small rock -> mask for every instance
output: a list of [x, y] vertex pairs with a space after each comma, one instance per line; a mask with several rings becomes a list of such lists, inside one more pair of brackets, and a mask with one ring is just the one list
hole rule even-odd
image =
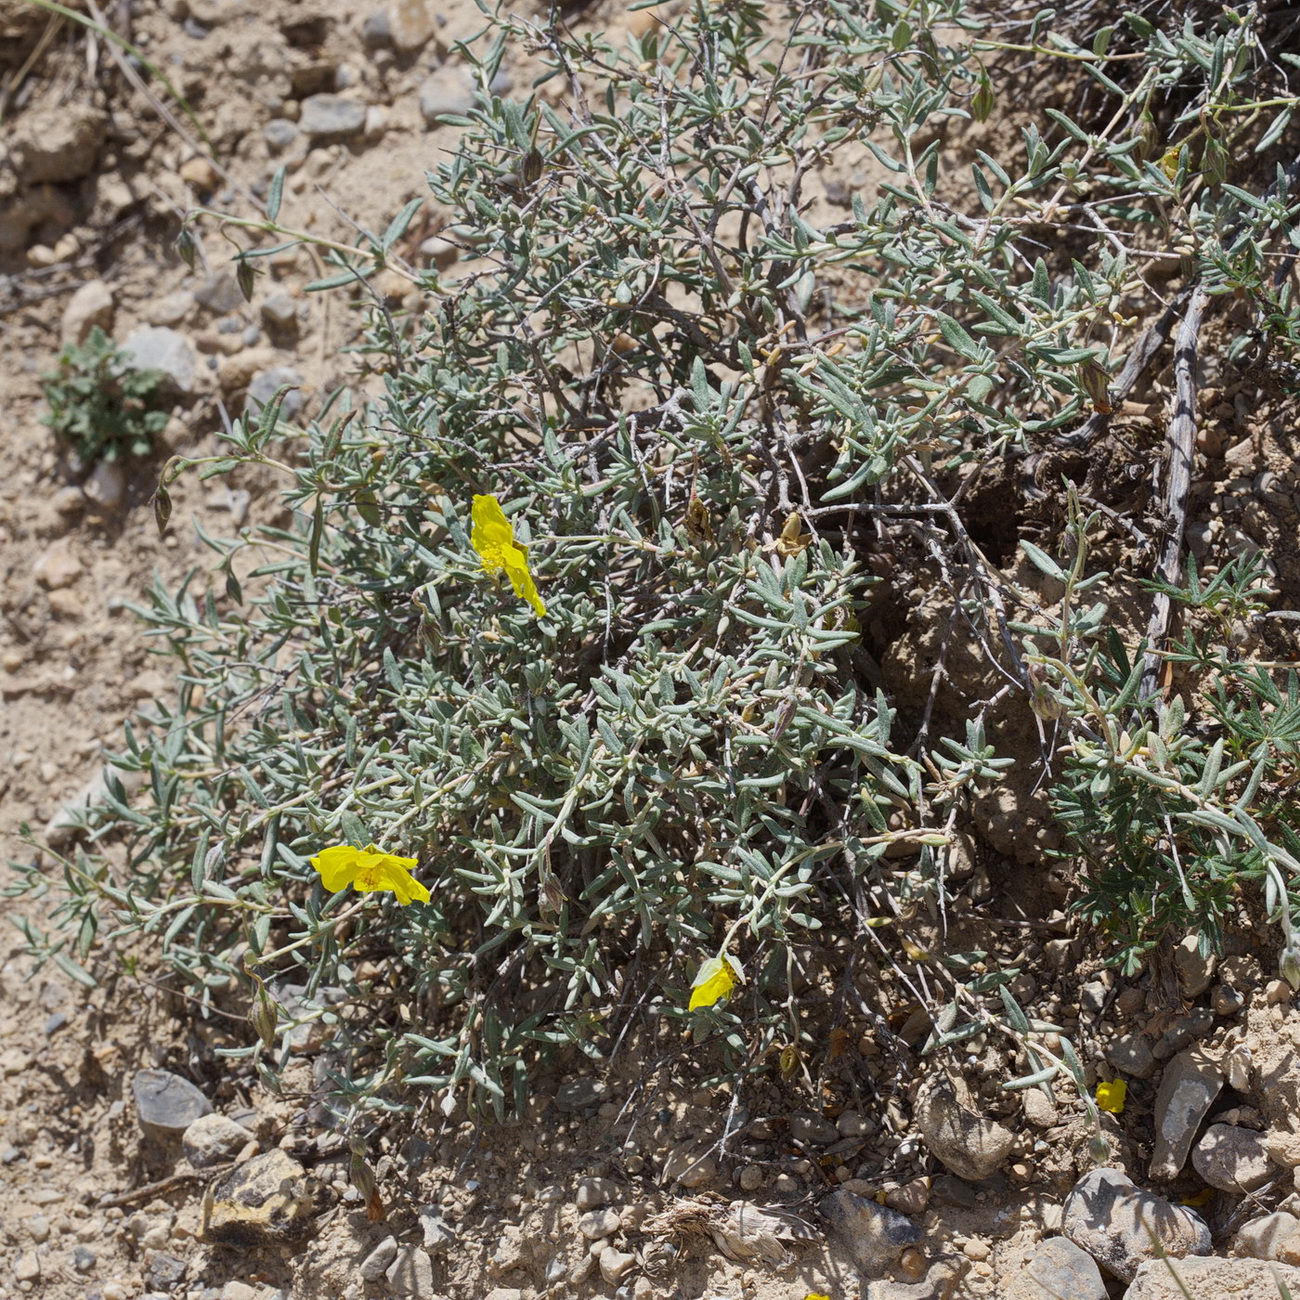
[[277, 290], [266, 298], [260, 306], [261, 316], [268, 329], [286, 331], [296, 328], [298, 323], [296, 299], [286, 290]]
[[168, 1295], [174, 1295], [187, 1270], [187, 1263], [175, 1256], [157, 1251], [150, 1256], [146, 1271], [146, 1278], [149, 1286]]
[[832, 1144], [839, 1139], [840, 1135], [836, 1124], [820, 1116], [812, 1114], [797, 1114], [789, 1118], [789, 1136], [798, 1144], [823, 1146]]
[[26, 1222], [27, 1233], [38, 1245], [48, 1240], [50, 1233], [50, 1223], [48, 1217], [38, 1214], [30, 1217]]
[[194, 292], [194, 298], [196, 302], [210, 312], [223, 317], [230, 313], [239, 311], [245, 304], [245, 298], [235, 275], [227, 271], [218, 271], [207, 276], [203, 282]]
[[414, 1247], [404, 1247], [399, 1250], [396, 1257], [387, 1269], [385, 1275], [389, 1288], [394, 1295], [415, 1300], [434, 1300], [434, 1285], [432, 1261], [425, 1250]]
[[858, 1267], [865, 1271], [876, 1270], [895, 1262], [904, 1248], [918, 1244], [922, 1238], [920, 1230], [908, 1219], [895, 1211], [840, 1188], [821, 1199], [818, 1206], [819, 1211], [852, 1255]]
[[1207, 1184], [1220, 1190], [1238, 1194], [1258, 1190], [1278, 1174], [1278, 1169], [1269, 1158], [1263, 1136], [1255, 1130], [1220, 1123], [1209, 1126], [1193, 1153], [1193, 1166]]
[[47, 590], [58, 590], [70, 586], [77, 581], [83, 571], [81, 563], [66, 541], [59, 541], [49, 548], [37, 559], [33, 569], [33, 575], [38, 583]]
[[446, 115], [459, 116], [467, 112], [475, 104], [475, 90], [462, 71], [452, 65], [448, 64], [439, 68], [421, 83], [418, 93], [419, 108], [426, 124], [431, 127], [438, 125], [441, 117]]
[[179, 324], [193, 311], [196, 304], [195, 295], [187, 290], [177, 290], [151, 302], [146, 311], [146, 319], [152, 324], [162, 326], [173, 326]]
[[276, 153], [280, 153], [291, 146], [299, 134], [299, 129], [296, 123], [284, 118], [273, 118], [266, 123], [263, 128], [263, 136], [271, 150]]
[[1032, 1257], [1022, 1270], [1011, 1278], [1002, 1300], [1085, 1300], [1107, 1300], [1107, 1289], [1099, 1269], [1093, 1257], [1065, 1237], [1054, 1237], [1039, 1243], [1033, 1248]]
[[606, 1208], [591, 1211], [579, 1217], [577, 1225], [580, 1233], [589, 1240], [597, 1240], [612, 1236], [621, 1227], [621, 1216], [616, 1210]]
[[363, 42], [368, 49], [381, 49], [392, 45], [392, 35], [388, 9], [378, 9], [369, 13], [363, 21], [361, 32]]
[[930, 1268], [922, 1281], [909, 1283], [880, 1280], [869, 1281], [861, 1292], [863, 1300], [957, 1300], [959, 1284], [969, 1264], [965, 1261], [950, 1257], [937, 1260]]
[[252, 378], [247, 387], [246, 407], [251, 414], [255, 414], [272, 399], [280, 388], [288, 386], [290, 390], [284, 394], [280, 410], [280, 419], [292, 420], [301, 412], [304, 402], [304, 397], [301, 387], [304, 378], [296, 369], [286, 366], [276, 366], [258, 371]]
[[126, 770], [110, 764], [105, 766], [56, 812], [44, 828], [43, 837], [52, 848], [59, 849], [70, 843], [79, 834], [80, 824], [88, 809], [102, 803], [111, 785], [120, 787], [119, 794], [128, 799], [145, 784], [147, 778], [143, 772]]
[[866, 1136], [874, 1131], [875, 1126], [858, 1112], [854, 1110], [845, 1110], [837, 1117], [836, 1128], [839, 1135], [846, 1138]]
[[129, 364], [137, 370], [152, 370], [161, 373], [174, 389], [181, 393], [190, 393], [194, 389], [197, 373], [197, 358], [193, 347], [188, 338], [174, 330], [163, 327], [144, 326], [130, 332], [122, 348]]
[[1294, 994], [1294, 990], [1286, 980], [1274, 979], [1266, 984], [1264, 991], [1264, 1000], [1267, 1005], [1278, 1005], [1290, 1001]]
[[65, 305], [61, 320], [61, 338], [64, 345], [84, 343], [93, 328], [98, 327], [107, 332], [111, 332], [115, 309], [114, 298], [111, 290], [102, 280], [94, 279], [80, 286]]
[[211, 1112], [211, 1104], [201, 1091], [186, 1079], [166, 1070], [137, 1070], [132, 1082], [132, 1090], [141, 1127], [146, 1134], [161, 1141], [181, 1137], [195, 1120]]
[[969, 1106], [970, 1090], [960, 1078], [951, 1083], [942, 1079], [918, 1099], [915, 1115], [916, 1128], [927, 1150], [958, 1177], [976, 1182], [992, 1176], [1009, 1156], [1015, 1145], [1015, 1136], [1007, 1126], [978, 1114]]
[[378, 1281], [394, 1261], [398, 1250], [398, 1244], [395, 1238], [390, 1235], [384, 1238], [368, 1253], [359, 1266], [359, 1272], [362, 1279], [372, 1282]]
[[579, 1181], [575, 1201], [577, 1208], [581, 1211], [592, 1210], [606, 1205], [618, 1195], [618, 1187], [611, 1179], [588, 1177]]
[[205, 1240], [251, 1246], [298, 1239], [307, 1232], [316, 1209], [317, 1192], [301, 1165], [281, 1149], [276, 1148], [237, 1166], [218, 1180], [205, 1193], [202, 1210], [202, 1235]]
[[1196, 1043], [1211, 1033], [1214, 1027], [1213, 1011], [1199, 1006], [1177, 1021], [1161, 1035], [1153, 1050], [1157, 1060], [1166, 1060], [1175, 1054]]
[[435, 1254], [448, 1250], [457, 1240], [456, 1230], [446, 1221], [436, 1207], [430, 1206], [420, 1210], [419, 1217], [425, 1251]]
[[426, 44], [436, 29], [435, 18], [426, 0], [392, 0], [387, 12], [387, 23], [389, 40], [396, 49], [404, 53], [414, 52]]
[[461, 250], [455, 242], [440, 235], [433, 235], [421, 242], [419, 250], [438, 270], [446, 270], [458, 260]]
[[1255, 1259], [1277, 1261], [1300, 1266], [1300, 1219], [1288, 1212], [1279, 1211], [1251, 1221], [1240, 1227], [1231, 1247], [1236, 1255]]
[[1197, 935], [1188, 935], [1175, 949], [1174, 962], [1181, 991], [1186, 998], [1197, 998], [1209, 988], [1216, 966], [1216, 957], [1210, 951], [1202, 952], [1200, 940]]
[[1208, 1254], [1211, 1248], [1210, 1231], [1202, 1219], [1190, 1208], [1177, 1205], [1135, 1186], [1125, 1174], [1114, 1168], [1095, 1168], [1078, 1181], [1062, 1207], [1061, 1234], [1094, 1257], [1103, 1268], [1124, 1281], [1132, 1281], [1140, 1263], [1151, 1258], [1161, 1249], [1174, 1258]]
[[78, 180], [90, 174], [99, 162], [108, 124], [108, 117], [97, 109], [72, 100], [57, 107], [24, 112], [7, 127], [9, 160], [14, 172], [25, 185], [31, 186], [46, 182], [61, 183]]
[[364, 129], [366, 109], [364, 103], [339, 95], [326, 93], [311, 95], [302, 101], [299, 122], [300, 130], [315, 140], [325, 138], [341, 138], [361, 133]]
[[929, 1178], [918, 1177], [887, 1191], [884, 1198], [884, 1204], [890, 1208], [907, 1215], [920, 1215], [927, 1209], [931, 1194], [931, 1183]]
[[37, 1280], [41, 1274], [41, 1268], [39, 1256], [35, 1251], [29, 1250], [19, 1254], [13, 1264], [13, 1273], [18, 1282], [31, 1282]]
[[1058, 1112], [1055, 1100], [1041, 1089], [1034, 1087], [1026, 1090], [1023, 1095], [1023, 1110], [1026, 1121], [1036, 1128], [1051, 1128], [1058, 1122]]
[[213, 190], [221, 183], [221, 175], [210, 160], [201, 156], [195, 156], [186, 160], [181, 166], [178, 173], [181, 179], [201, 193]]
[[692, 1189], [704, 1187], [715, 1181], [719, 1173], [718, 1161], [707, 1151], [701, 1153], [689, 1144], [683, 1144], [671, 1150], [665, 1158], [660, 1179], [665, 1184], [675, 1182]]
[[1198, 1047], [1178, 1053], [1165, 1067], [1154, 1106], [1156, 1133], [1150, 1169], [1152, 1178], [1169, 1179], [1176, 1177], [1184, 1165], [1197, 1131], [1222, 1087], [1223, 1079], [1220, 1065]]
[[1116, 1069], [1135, 1078], [1144, 1079], [1150, 1078], [1155, 1072], [1157, 1063], [1150, 1043], [1141, 1034], [1131, 1033], [1120, 1036], [1106, 1047], [1106, 1058]]
[[198, 1117], [185, 1129], [182, 1141], [183, 1152], [192, 1166], [197, 1169], [212, 1167], [232, 1159], [253, 1139], [253, 1134], [244, 1127], [220, 1114], [212, 1113]]
[[610, 1087], [602, 1081], [594, 1078], [581, 1078], [568, 1081], [560, 1086], [555, 1096], [553, 1103], [556, 1109], [564, 1113], [573, 1113], [594, 1107], [610, 1099]]
[[112, 513], [122, 502], [126, 491], [126, 475], [119, 462], [103, 460], [99, 462], [83, 484], [82, 490], [87, 501], [102, 514]]
[[97, 1257], [94, 1251], [83, 1245], [78, 1245], [72, 1251], [72, 1266], [78, 1272], [84, 1274], [91, 1272], [96, 1267]]
[[636, 1263], [636, 1255], [624, 1253], [611, 1246], [604, 1249], [599, 1256], [599, 1265], [602, 1277], [607, 1284], [617, 1286]]
[[1245, 1006], [1245, 997], [1241, 992], [1232, 986], [1225, 984], [1218, 984], [1211, 994], [1211, 1006], [1215, 1015], [1225, 1017], [1234, 1015]]
[[1278, 1283], [1284, 1283], [1293, 1295], [1300, 1294], [1300, 1268], [1258, 1261], [1217, 1258], [1188, 1258], [1177, 1263], [1177, 1277], [1164, 1260], [1151, 1260], [1143, 1263], [1125, 1294], [1125, 1300], [1186, 1300], [1187, 1295], [1224, 1300], [1277, 1300], [1282, 1293]]

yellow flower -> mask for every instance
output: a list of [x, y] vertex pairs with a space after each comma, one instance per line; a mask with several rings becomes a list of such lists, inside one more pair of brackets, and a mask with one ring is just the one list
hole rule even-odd
[[1110, 1082], [1099, 1082], [1096, 1087], [1095, 1098], [1100, 1109], [1110, 1113], [1119, 1114], [1124, 1110], [1127, 1088], [1127, 1083], [1121, 1079]]
[[373, 846], [364, 850], [348, 846], [334, 846], [326, 849], [311, 859], [311, 864], [320, 875], [324, 886], [329, 892], [337, 892], [350, 885], [359, 892], [386, 891], [394, 893], [399, 903], [405, 905], [417, 900], [421, 902], [430, 902], [430, 890], [411, 875], [410, 869], [416, 865], [416, 858], [404, 858], [376, 851]]
[[513, 529], [494, 495], [475, 495], [473, 499], [471, 544], [481, 558], [485, 572], [492, 574], [503, 571], [509, 579], [516, 594], [525, 600], [540, 618], [546, 611], [529, 569], [526, 551], [515, 541]]
[[819, 1293], [810, 1293], [805, 1296], [804, 1300], [830, 1300], [830, 1297]]
[[736, 960], [725, 953], [703, 962], [693, 982], [688, 1009], [693, 1010], [714, 1005], [721, 999], [730, 995], [732, 991], [743, 978], [743, 971]]

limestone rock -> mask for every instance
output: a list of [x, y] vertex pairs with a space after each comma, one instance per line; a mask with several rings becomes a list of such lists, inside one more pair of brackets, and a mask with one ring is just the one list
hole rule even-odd
[[1232, 1248], [1235, 1255], [1259, 1260], [1278, 1261], [1292, 1265], [1300, 1265], [1300, 1219], [1288, 1212], [1280, 1211], [1251, 1221], [1243, 1225], [1234, 1239]]
[[202, 1210], [202, 1235], [205, 1240], [249, 1246], [297, 1240], [305, 1234], [318, 1207], [319, 1190], [300, 1164], [281, 1149], [276, 1148], [236, 1167], [216, 1181], [205, 1193]]
[[436, 29], [436, 22], [427, 0], [392, 0], [386, 14], [388, 39], [397, 50], [406, 53], [414, 52], [426, 44]]
[[1054, 1237], [1038, 1243], [1033, 1250], [1032, 1257], [1021, 1271], [1012, 1277], [1001, 1300], [1078, 1300], [1107, 1300], [1107, 1289], [1097, 1264], [1091, 1255], [1065, 1237]]
[[82, 179], [94, 169], [104, 141], [108, 120], [103, 112], [90, 106], [69, 102], [56, 108], [38, 109], [22, 114], [10, 130], [9, 153], [14, 172], [26, 186], [45, 182], [62, 183]]
[[169, 1071], [148, 1069], [137, 1071], [132, 1081], [132, 1090], [141, 1127], [146, 1134], [161, 1140], [181, 1137], [192, 1123], [212, 1110], [210, 1102], [193, 1083]]
[[1226, 1124], [1212, 1124], [1193, 1151], [1193, 1165], [1205, 1182], [1217, 1189], [1237, 1194], [1258, 1190], [1280, 1172], [1269, 1158], [1263, 1135], [1253, 1130]]
[[301, 131], [315, 139], [326, 138], [339, 138], [360, 134], [364, 130], [366, 108], [362, 102], [339, 95], [324, 93], [309, 96], [302, 101], [298, 125]]
[[193, 346], [185, 335], [166, 327], [144, 326], [136, 329], [129, 334], [122, 348], [131, 366], [138, 370], [152, 370], [161, 373], [176, 391], [187, 394], [194, 390], [197, 376], [197, 359]]
[[1125, 1295], [1125, 1300], [1186, 1300], [1186, 1295], [1224, 1300], [1277, 1300], [1282, 1293], [1278, 1282], [1285, 1284], [1293, 1295], [1300, 1294], [1300, 1268], [1260, 1261], [1217, 1258], [1190, 1258], [1174, 1262], [1177, 1278], [1165, 1260], [1150, 1260], [1142, 1264]]
[[395, 1260], [398, 1252], [398, 1243], [391, 1234], [380, 1240], [370, 1251], [361, 1262], [358, 1270], [362, 1279], [371, 1282], [377, 1282]]
[[958, 1177], [971, 1181], [980, 1181], [993, 1175], [1010, 1155], [1015, 1143], [1014, 1134], [1006, 1125], [978, 1114], [971, 1107], [971, 1093], [962, 1080], [958, 1079], [953, 1084], [943, 1081], [932, 1087], [918, 1100], [915, 1119], [920, 1136], [928, 1151]]
[[65, 305], [61, 320], [61, 339], [64, 344], [81, 345], [96, 326], [110, 333], [112, 328], [115, 306], [112, 291], [104, 281], [96, 279], [84, 283], [74, 292]]
[[1135, 1186], [1125, 1174], [1114, 1168], [1095, 1168], [1078, 1181], [1062, 1207], [1061, 1234], [1090, 1254], [1108, 1273], [1130, 1282], [1142, 1262], [1153, 1257], [1157, 1248], [1152, 1238], [1173, 1258], [1208, 1254], [1212, 1246], [1208, 1227], [1197, 1213]]
[[967, 1261], [953, 1257], [938, 1259], [931, 1267], [923, 1280], [913, 1283], [879, 1280], [869, 1281], [862, 1292], [863, 1300], [958, 1300], [959, 1294], [958, 1287], [969, 1265]]
[[818, 1206], [819, 1212], [829, 1223], [833, 1231], [851, 1252], [858, 1267], [865, 1271], [875, 1270], [895, 1262], [905, 1247], [919, 1243], [923, 1235], [914, 1223], [899, 1213], [840, 1188], [822, 1198]]
[[1156, 1132], [1150, 1169], [1152, 1178], [1169, 1179], [1176, 1177], [1183, 1167], [1199, 1127], [1224, 1083], [1220, 1063], [1200, 1048], [1190, 1048], [1173, 1057], [1165, 1068], [1155, 1102], [1154, 1113]]
[[209, 1113], [196, 1119], [185, 1129], [182, 1141], [183, 1153], [195, 1169], [208, 1168], [233, 1159], [253, 1138], [253, 1134], [241, 1125], [221, 1114]]
[[1179, 985], [1184, 996], [1188, 998], [1198, 997], [1208, 989], [1215, 971], [1216, 959], [1213, 953], [1202, 954], [1198, 935], [1189, 935], [1176, 947], [1174, 959]]
[[434, 1288], [432, 1262], [427, 1252], [417, 1247], [405, 1247], [400, 1249], [384, 1274], [390, 1291], [394, 1296], [408, 1298], [412, 1300], [434, 1300]]
[[421, 83], [418, 93], [419, 108], [425, 123], [431, 127], [439, 126], [439, 119], [445, 115], [462, 115], [472, 108], [475, 101], [475, 90], [461, 70], [451, 65], [445, 65], [434, 72]]

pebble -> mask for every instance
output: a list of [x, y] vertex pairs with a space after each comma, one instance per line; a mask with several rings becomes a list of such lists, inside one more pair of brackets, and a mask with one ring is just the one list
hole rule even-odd
[[884, 1280], [868, 1281], [861, 1293], [863, 1300], [957, 1300], [959, 1294], [957, 1288], [968, 1265], [963, 1261], [952, 1258], [936, 1260], [921, 1282], [907, 1283]]
[[[227, 271], [217, 271], [207, 276], [203, 282], [194, 292], [194, 298], [197, 303], [214, 314], [224, 316], [241, 309], [246, 302], [235, 275]], [[232, 323], [233, 329], [238, 329], [240, 323], [236, 321]]]
[[181, 179], [201, 193], [213, 190], [220, 184], [221, 176], [211, 161], [205, 157], [195, 156], [186, 160], [181, 166], [178, 173]]
[[852, 1255], [859, 1268], [865, 1271], [877, 1270], [896, 1261], [904, 1248], [920, 1243], [923, 1234], [912, 1221], [895, 1211], [840, 1188], [822, 1198], [818, 1205], [819, 1212]]
[[576, 1206], [581, 1211], [592, 1210], [606, 1205], [618, 1195], [618, 1185], [608, 1178], [585, 1177], [579, 1181], [575, 1199]]
[[258, 371], [249, 382], [247, 390], [246, 407], [251, 414], [255, 414], [270, 401], [281, 387], [289, 386], [289, 390], [284, 394], [280, 410], [280, 419], [292, 420], [301, 412], [304, 402], [304, 397], [301, 387], [304, 378], [296, 369], [286, 366], [275, 366]]
[[395, 1238], [390, 1235], [380, 1240], [359, 1264], [359, 1273], [363, 1280], [371, 1282], [378, 1281], [394, 1261], [398, 1250], [398, 1244]]
[[162, 326], [174, 326], [185, 320], [195, 308], [196, 302], [195, 295], [187, 290], [177, 290], [151, 302], [146, 310], [146, 317], [150, 324]]
[[918, 1215], [924, 1213], [928, 1206], [931, 1194], [931, 1180], [926, 1177], [917, 1177], [887, 1191], [883, 1203], [890, 1208], [907, 1215]]
[[282, 152], [290, 147], [299, 135], [299, 128], [296, 123], [284, 118], [273, 118], [266, 123], [263, 128], [263, 136], [271, 150], [277, 153]]
[[54, 108], [30, 109], [8, 126], [8, 162], [21, 183], [31, 186], [47, 183], [63, 183], [78, 180], [90, 174], [99, 160], [108, 125], [108, 118], [103, 112], [89, 105], [70, 100]]
[[610, 1087], [602, 1081], [594, 1078], [581, 1078], [565, 1082], [557, 1091], [553, 1103], [556, 1109], [564, 1113], [573, 1113], [595, 1107], [610, 1098]]
[[1212, 1031], [1214, 1023], [1213, 1011], [1200, 1006], [1181, 1018], [1161, 1035], [1153, 1050], [1155, 1057], [1159, 1060], [1165, 1060], [1202, 1039]]
[[1115, 1068], [1133, 1077], [1141, 1079], [1150, 1078], [1155, 1072], [1157, 1065], [1151, 1044], [1144, 1036], [1134, 1033], [1120, 1036], [1106, 1047], [1106, 1058]]
[[915, 1115], [916, 1128], [927, 1150], [958, 1177], [975, 1182], [992, 1176], [1009, 1156], [1015, 1144], [1015, 1135], [1006, 1125], [975, 1113], [971, 1106], [970, 1091], [959, 1078], [954, 1085], [941, 1081], [918, 1099]]
[[439, 125], [439, 119], [445, 115], [462, 115], [474, 106], [476, 92], [464, 72], [453, 65], [448, 64], [436, 70], [421, 83], [418, 92], [418, 101], [421, 114], [426, 124], [431, 127]]
[[694, 1147], [685, 1144], [672, 1149], [664, 1159], [662, 1170], [662, 1182], [667, 1183], [676, 1182], [689, 1189], [705, 1187], [717, 1179], [719, 1168], [716, 1158], [707, 1152], [701, 1153]]
[[449, 1224], [436, 1207], [430, 1206], [422, 1208], [418, 1215], [421, 1228], [424, 1248], [431, 1253], [436, 1254], [448, 1250], [457, 1240], [456, 1230]]
[[40, 1259], [36, 1252], [29, 1250], [19, 1254], [13, 1263], [13, 1272], [16, 1279], [20, 1282], [27, 1282], [34, 1281], [40, 1277], [41, 1273]]
[[70, 586], [77, 581], [83, 571], [82, 565], [68, 542], [60, 540], [43, 552], [34, 565], [33, 575], [38, 583], [47, 590], [58, 590]]
[[232, 1159], [253, 1139], [253, 1133], [223, 1115], [212, 1113], [196, 1118], [185, 1130], [182, 1141], [183, 1152], [195, 1169], [209, 1168]]
[[604, 1249], [599, 1256], [599, 1265], [602, 1277], [608, 1285], [618, 1285], [626, 1275], [636, 1264], [636, 1255], [624, 1253], [611, 1246]]
[[45, 1215], [32, 1215], [26, 1222], [27, 1234], [37, 1243], [43, 1243], [48, 1240], [50, 1233], [50, 1221]]
[[400, 52], [409, 53], [416, 51], [426, 44], [436, 29], [435, 18], [426, 0], [392, 0], [386, 15], [389, 42]]
[[749, 1192], [755, 1191], [763, 1185], [764, 1179], [764, 1171], [757, 1165], [748, 1165], [741, 1168], [738, 1175], [738, 1184], [742, 1190]]
[[1155, 1139], [1150, 1167], [1151, 1177], [1164, 1180], [1176, 1177], [1183, 1167], [1197, 1131], [1222, 1087], [1223, 1079], [1220, 1064], [1200, 1049], [1194, 1048], [1179, 1053], [1165, 1067], [1154, 1104]]
[[1214, 1014], [1223, 1017], [1234, 1015], [1245, 1006], [1245, 997], [1241, 992], [1232, 986], [1225, 984], [1218, 984], [1211, 994], [1211, 1006]]
[[591, 1211], [579, 1217], [577, 1225], [579, 1232], [590, 1241], [613, 1236], [621, 1227], [621, 1215], [615, 1210], [606, 1208]]
[[80, 286], [70, 297], [63, 310], [60, 331], [63, 345], [79, 345], [85, 342], [93, 328], [98, 327], [107, 332], [111, 331], [114, 317], [115, 305], [112, 291], [104, 281], [95, 279]]
[[841, 1136], [836, 1124], [818, 1115], [804, 1113], [791, 1116], [789, 1120], [789, 1133], [792, 1140], [799, 1144], [823, 1146], [832, 1144]]
[[1106, 1270], [1124, 1281], [1131, 1281], [1141, 1263], [1153, 1257], [1160, 1248], [1175, 1258], [1210, 1253], [1211, 1237], [1205, 1222], [1189, 1207], [1173, 1205], [1165, 1199], [1135, 1186], [1126, 1175], [1114, 1168], [1095, 1168], [1078, 1181], [1062, 1207], [1061, 1234], [1091, 1255]]
[[1292, 987], [1286, 980], [1274, 979], [1265, 986], [1264, 993], [1265, 1003], [1269, 1005], [1278, 1005], [1290, 1001], [1294, 994]]
[[263, 321], [269, 329], [288, 330], [296, 327], [298, 322], [297, 311], [297, 301], [287, 290], [277, 290], [266, 298], [260, 305], [260, 313]]
[[73, 1250], [71, 1259], [73, 1268], [78, 1272], [83, 1274], [92, 1272], [97, 1262], [97, 1257], [94, 1251], [83, 1245], [78, 1245]]
[[1197, 1145], [1192, 1156], [1193, 1166], [1207, 1184], [1220, 1190], [1237, 1194], [1258, 1190], [1280, 1172], [1268, 1157], [1263, 1136], [1254, 1130], [1216, 1122], [1209, 1127]]
[[139, 370], [154, 370], [160, 372], [175, 390], [187, 394], [194, 390], [197, 373], [197, 356], [188, 338], [174, 330], [165, 327], [141, 326], [128, 335], [122, 348], [130, 365]]
[[1276, 1300], [1283, 1294], [1278, 1283], [1285, 1284], [1292, 1295], [1300, 1294], [1300, 1268], [1251, 1260], [1216, 1258], [1189, 1258], [1178, 1263], [1176, 1278], [1165, 1261], [1154, 1260], [1143, 1263], [1125, 1294], [1125, 1300], [1186, 1300], [1186, 1296], [1228, 1298], [1235, 1300]]
[[361, 101], [334, 94], [313, 94], [302, 101], [299, 125], [301, 131], [314, 139], [340, 138], [358, 134], [365, 130], [366, 106]]
[[1174, 962], [1180, 988], [1185, 998], [1197, 998], [1209, 988], [1216, 966], [1216, 959], [1213, 953], [1207, 951], [1202, 953], [1199, 936], [1192, 934], [1183, 939], [1174, 951]]
[[1300, 1266], [1300, 1218], [1286, 1211], [1279, 1211], [1247, 1222], [1239, 1229], [1231, 1247], [1236, 1255], [1255, 1259], [1279, 1261]]
[[104, 460], [99, 462], [83, 484], [82, 489], [86, 500], [100, 513], [109, 513], [117, 509], [125, 497], [127, 483], [125, 471], [117, 461]]
[[405, 1247], [399, 1250], [395, 1258], [384, 1274], [390, 1290], [395, 1296], [408, 1297], [412, 1300], [434, 1300], [434, 1284], [432, 1260], [425, 1250], [414, 1247]]
[[211, 1104], [199, 1089], [189, 1081], [169, 1071], [157, 1070], [139, 1070], [132, 1079], [132, 1091], [141, 1128], [146, 1134], [159, 1140], [181, 1137], [195, 1120], [211, 1112]]
[[1022, 1269], [1011, 1278], [1000, 1300], [1046, 1300], [1049, 1296], [1063, 1300], [1108, 1300], [1106, 1285], [1096, 1262], [1088, 1253], [1064, 1237], [1055, 1237], [1040, 1242], [1033, 1248], [1031, 1257]]

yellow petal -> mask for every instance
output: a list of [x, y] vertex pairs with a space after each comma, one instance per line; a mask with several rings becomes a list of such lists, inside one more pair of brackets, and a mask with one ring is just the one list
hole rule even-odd
[[545, 616], [546, 609], [531, 574], [525, 564], [523, 567], [507, 565], [506, 572], [516, 594], [525, 600], [539, 617]]
[[694, 980], [688, 1010], [714, 1006], [721, 998], [729, 996], [738, 981], [735, 969], [724, 955], [704, 961]]
[[1099, 1108], [1110, 1113], [1118, 1114], [1122, 1112], [1126, 1103], [1127, 1083], [1122, 1080], [1116, 1080], [1112, 1082], [1101, 1082], [1097, 1084], [1095, 1095], [1096, 1101]]
[[335, 846], [326, 849], [311, 859], [311, 864], [320, 874], [324, 888], [332, 893], [347, 888], [364, 864], [366, 856], [361, 850], [348, 846]]
[[414, 859], [400, 859], [389, 857], [383, 866], [384, 876], [387, 882], [386, 887], [391, 889], [400, 904], [404, 906], [416, 900], [423, 902], [430, 902], [430, 893], [426, 886], [414, 878], [404, 864], [414, 865]]
[[473, 499], [471, 543], [489, 571], [496, 571], [512, 562], [525, 562], [523, 554], [515, 543], [512, 527], [504, 514], [496, 497], [491, 495], [475, 495]]

